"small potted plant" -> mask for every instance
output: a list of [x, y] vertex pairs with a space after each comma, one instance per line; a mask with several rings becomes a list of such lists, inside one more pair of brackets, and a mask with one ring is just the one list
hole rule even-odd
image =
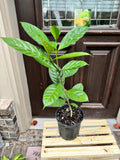
[[15, 155], [14, 155], [12, 159], [8, 158], [5, 156], [3, 156], [0, 160], [25, 160], [26, 158], [27, 157], [23, 157], [22, 154], [23, 153], [19, 153]]
[[[82, 38], [87, 31], [89, 27], [85, 26], [82, 26], [76, 27], [69, 31], [64, 37], [59, 45], [59, 47], [57, 41], [61, 32], [59, 28], [55, 26], [50, 26], [50, 30], [55, 40], [56, 41], [50, 41], [48, 38], [40, 29], [33, 25], [25, 22], [21, 22], [21, 24], [24, 29], [30, 37], [34, 40], [40, 45], [41, 45], [41, 48], [38, 47], [28, 42], [19, 39], [13, 38], [2, 37], [0, 38], [10, 46], [20, 52], [28, 56], [32, 57], [38, 62], [49, 69], [49, 74], [53, 84], [49, 85], [45, 90], [43, 95], [43, 99], [44, 109], [48, 106], [58, 107], [63, 106], [57, 110], [56, 114], [56, 118], [58, 122], [58, 126], [60, 134], [64, 139], [69, 140], [75, 139], [79, 132], [80, 124], [83, 118], [83, 113], [80, 107], [75, 103], [71, 103], [70, 100], [78, 102], [84, 102], [88, 101], [88, 97], [86, 93], [83, 91], [83, 87], [82, 83], [75, 84], [71, 89], [67, 90], [64, 85], [65, 83], [65, 78], [69, 77], [75, 74], [81, 66], [82, 67], [88, 65], [87, 63], [81, 60], [71, 60], [61, 68], [60, 69], [59, 63], [59, 59], [65, 59], [77, 57], [82, 56], [86, 56], [91, 55], [85, 52], [75, 52], [69, 53], [59, 56], [58, 57], [58, 52], [63, 49], [69, 46], [73, 43], [77, 42], [80, 38]], [[54, 59], [51, 57], [51, 53], [55, 53], [55, 57]]]

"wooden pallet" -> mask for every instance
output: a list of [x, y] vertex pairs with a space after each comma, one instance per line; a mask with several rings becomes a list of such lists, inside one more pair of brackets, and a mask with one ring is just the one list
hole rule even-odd
[[69, 141], [67, 141], [63, 139], [59, 136], [57, 122], [55, 121], [48, 121], [44, 123], [44, 126], [42, 143], [41, 160], [72, 160], [76, 159], [81, 160], [114, 160], [119, 158], [120, 156], [120, 151], [116, 143], [116, 141], [111, 132], [106, 120], [83, 120], [80, 131], [79, 135], [76, 139]]

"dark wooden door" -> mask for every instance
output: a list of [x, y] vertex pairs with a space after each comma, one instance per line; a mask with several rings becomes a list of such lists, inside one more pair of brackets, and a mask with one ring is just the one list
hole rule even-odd
[[[92, 28], [88, 31], [84, 37], [75, 44], [72, 45], [66, 49], [59, 52], [60, 55], [70, 52], [75, 51], [84, 51], [88, 52], [94, 56], [92, 57], [82, 57], [82, 59], [86, 61], [90, 64], [89, 67], [85, 67], [79, 70], [76, 75], [66, 80], [66, 88], [71, 88], [75, 84], [81, 82], [84, 84], [86, 93], [88, 94], [89, 99], [89, 103], [83, 103], [82, 107], [87, 118], [111, 118], [116, 117], [118, 110], [120, 106], [120, 48], [119, 50], [120, 42], [120, 35], [119, 24], [114, 28], [107, 28], [103, 29], [99, 28]], [[33, 116], [46, 117], [54, 117], [56, 108], [49, 107], [44, 110], [42, 110], [43, 105], [42, 101], [42, 97], [44, 90], [48, 85], [52, 83], [49, 77], [47, 69], [39, 64], [33, 59], [29, 57], [24, 56], [24, 59], [27, 77], [30, 97], [32, 109]], [[19, 27], [20, 35], [21, 38], [30, 42], [37, 45], [23, 30], [19, 22], [23, 21], [31, 23], [37, 26], [43, 30], [51, 40], [53, 39], [48, 30], [42, 28], [43, 24], [42, 13], [42, 4], [41, 0], [15, 0], [16, 9]], [[63, 29], [59, 41], [60, 41], [67, 32], [67, 29]], [[61, 60], [60, 63], [61, 66], [69, 60]]]

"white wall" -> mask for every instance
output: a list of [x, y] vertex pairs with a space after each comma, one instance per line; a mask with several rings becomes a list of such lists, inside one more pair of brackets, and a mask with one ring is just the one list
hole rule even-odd
[[[22, 132], [26, 131], [29, 127], [32, 119], [30, 102], [29, 97], [28, 89], [25, 71], [24, 65], [23, 58], [21, 54], [16, 52], [15, 50], [9, 47], [1, 40], [0, 41], [0, 99], [4, 98], [11, 99], [15, 102], [15, 109], [20, 129], [21, 133]], [[13, 0], [1, 0], [0, 3], [0, 37], [10, 37], [19, 38], [19, 35], [17, 21], [14, 2]]]

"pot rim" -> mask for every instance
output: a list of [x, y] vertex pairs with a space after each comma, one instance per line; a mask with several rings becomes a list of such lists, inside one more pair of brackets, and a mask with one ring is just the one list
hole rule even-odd
[[66, 126], [67, 127], [74, 127], [81, 123], [84, 117], [84, 115], [82, 110], [79, 106], [77, 109], [79, 109], [81, 111], [82, 117], [80, 121], [72, 125], [68, 125], [61, 122], [57, 119], [57, 114], [59, 111], [60, 110], [66, 107], [68, 107], [68, 105], [66, 104], [57, 109], [55, 114], [57, 122], [62, 125]]

